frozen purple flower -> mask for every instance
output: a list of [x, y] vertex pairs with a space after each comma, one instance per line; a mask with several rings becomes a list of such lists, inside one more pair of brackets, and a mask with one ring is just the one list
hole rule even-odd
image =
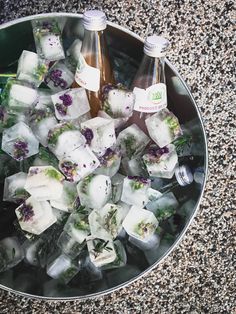
[[18, 209], [19, 212], [21, 216], [19, 220], [25, 222], [31, 220], [34, 215], [33, 207], [29, 204], [26, 204], [25, 201]]
[[69, 94], [66, 94], [59, 96], [59, 99], [62, 100], [63, 104], [63, 105], [67, 107], [72, 105], [72, 98]]
[[128, 176], [128, 179], [130, 179], [140, 183], [147, 184], [151, 181], [150, 180], [142, 177], [136, 176]]
[[34, 169], [30, 169], [29, 174], [31, 176], [35, 175], [39, 173], [39, 168], [32, 168]]
[[107, 166], [108, 162], [116, 156], [118, 155], [116, 151], [115, 151], [110, 148], [108, 148], [103, 155], [98, 157], [99, 160], [101, 165], [106, 166]]
[[73, 163], [69, 161], [63, 161], [65, 162], [61, 163], [60, 167], [62, 172], [64, 173], [66, 177], [69, 181], [73, 182], [74, 180], [73, 178], [76, 172], [76, 170], [78, 166], [78, 164], [77, 163]]
[[58, 111], [60, 115], [65, 116], [67, 113], [67, 107], [66, 107], [62, 104], [57, 103], [55, 106], [57, 111]]
[[13, 144], [14, 150], [13, 155], [15, 159], [19, 161], [24, 159], [26, 158], [28, 153], [29, 153], [28, 147], [28, 143], [19, 139], [15, 141], [14, 146]]
[[86, 143], [89, 145], [90, 145], [92, 140], [94, 136], [93, 132], [90, 128], [86, 128], [82, 130], [82, 133], [86, 139]]
[[154, 147], [155, 146], [151, 146], [148, 150], [148, 154], [152, 155], [152, 156], [156, 157], [163, 156], [161, 155], [169, 153], [169, 149], [166, 147], [160, 148], [156, 146]]

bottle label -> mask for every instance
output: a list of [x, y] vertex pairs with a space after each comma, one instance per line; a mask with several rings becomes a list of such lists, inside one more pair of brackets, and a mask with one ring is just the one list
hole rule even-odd
[[75, 79], [76, 83], [88, 90], [96, 92], [99, 90], [100, 86], [100, 70], [87, 64], [81, 53], [79, 57], [79, 58], [75, 75]]
[[152, 113], [159, 111], [164, 108], [167, 107], [167, 98], [166, 85], [163, 83], [159, 83], [149, 87], [146, 89], [147, 90], [135, 87], [133, 91], [135, 95], [135, 99], [134, 110], [141, 112]]

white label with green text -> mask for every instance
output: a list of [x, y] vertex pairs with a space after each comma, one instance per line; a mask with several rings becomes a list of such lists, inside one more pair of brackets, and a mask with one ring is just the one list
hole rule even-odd
[[80, 55], [75, 75], [75, 81], [82, 87], [83, 87], [88, 90], [96, 92], [99, 90], [100, 86], [100, 70], [87, 64], [81, 53]]
[[146, 89], [147, 90], [135, 87], [133, 91], [135, 95], [135, 101], [134, 110], [141, 112], [152, 113], [156, 112], [166, 107], [167, 107], [167, 98], [166, 85], [163, 83], [159, 83], [149, 87]]

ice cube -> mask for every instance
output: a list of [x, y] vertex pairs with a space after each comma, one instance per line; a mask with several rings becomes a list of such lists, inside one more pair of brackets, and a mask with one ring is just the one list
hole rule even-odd
[[148, 202], [145, 207], [147, 207], [145, 208], [152, 211], [155, 210], [156, 206], [156, 202], [162, 195], [162, 193], [161, 193], [157, 190], [150, 188], [148, 190]]
[[126, 157], [122, 159], [122, 169], [125, 173], [126, 175], [133, 176], [147, 176], [146, 172], [144, 169], [144, 167], [142, 159], [139, 157], [130, 159]]
[[80, 244], [82, 244], [86, 238], [90, 233], [90, 228], [88, 220], [88, 213], [86, 208], [84, 212], [73, 212], [69, 217], [64, 227], [64, 231], [72, 238]]
[[99, 154], [103, 154], [106, 150], [108, 148], [115, 144], [116, 140], [114, 125], [114, 121], [98, 117], [96, 117], [81, 123], [82, 133], [85, 137], [87, 141], [87, 143], [93, 151]]
[[95, 210], [92, 211], [89, 216], [89, 222], [90, 226], [91, 234], [93, 237], [107, 240], [116, 238], [122, 229], [122, 223], [129, 211], [129, 208], [127, 211], [127, 208], [119, 205], [108, 203], [106, 205], [97, 211]]
[[64, 176], [57, 170], [51, 166], [40, 166], [36, 167], [30, 167], [26, 181], [25, 190], [30, 193], [33, 197], [39, 201], [54, 200], [60, 199], [63, 189], [63, 184]]
[[74, 150], [85, 144], [85, 139], [84, 137], [72, 124], [68, 123], [59, 123], [61, 124], [57, 124], [54, 128], [49, 131], [48, 136], [48, 146], [50, 150], [54, 153], [59, 160], [65, 157], [71, 153]]
[[104, 101], [102, 105], [103, 110], [113, 118], [124, 118], [129, 117], [132, 115], [135, 99], [134, 93], [130, 91], [122, 89], [123, 88], [113, 88], [108, 86], [107, 92], [104, 93]]
[[32, 20], [33, 33], [35, 41], [36, 49], [38, 55], [47, 60], [52, 61], [60, 60], [65, 58], [65, 56], [62, 44], [61, 35], [61, 31], [56, 20], [48, 19], [49, 20], [42, 19], [38, 19], [36, 20]]
[[121, 175], [120, 173], [116, 173], [111, 179], [112, 189], [112, 196], [111, 198], [114, 203], [117, 203], [121, 198], [123, 187], [123, 183], [125, 176]]
[[68, 89], [59, 93], [52, 95], [52, 101], [54, 105], [55, 110], [55, 114], [58, 120], [66, 120], [77, 119], [78, 117], [83, 115], [90, 111], [90, 108], [86, 92], [84, 88], [75, 88], [73, 89]]
[[10, 111], [15, 112], [23, 111], [32, 107], [37, 103], [38, 95], [37, 90], [33, 88], [30, 84], [16, 80], [9, 80], [7, 83], [3, 92], [4, 93], [6, 94], [7, 103], [6, 103]]
[[102, 207], [110, 200], [111, 196], [111, 182], [110, 177], [103, 175], [98, 175], [92, 174], [81, 180], [77, 185], [77, 189], [81, 204], [90, 208], [98, 209]]
[[29, 127], [23, 122], [19, 122], [10, 128], [6, 129], [3, 131], [2, 142], [2, 150], [4, 151], [16, 160], [20, 161], [38, 153], [39, 144], [38, 140], [37, 140]]
[[123, 157], [127, 157], [130, 159], [134, 158], [134, 157], [139, 155], [144, 149], [146, 147], [150, 140], [146, 134], [135, 124], [132, 124], [132, 125], [128, 127], [120, 132], [117, 138], [117, 145], [120, 147], [121, 151]]
[[77, 196], [76, 184], [67, 181], [63, 181], [63, 190], [61, 195], [60, 198], [52, 200], [50, 200], [50, 202], [51, 206], [57, 209], [68, 212], [69, 211], [70, 213], [73, 209], [73, 205]]
[[169, 144], [177, 138], [182, 135], [182, 133], [179, 122], [176, 116], [166, 108], [165, 108], [151, 116], [145, 120], [146, 125], [149, 133], [149, 135], [156, 144], [161, 148]]
[[48, 63], [44, 60], [40, 58], [39, 58], [37, 54], [31, 51], [23, 50], [23, 51], [18, 62], [17, 75], [17, 79], [25, 81], [32, 83], [37, 87], [41, 84], [48, 69]]
[[80, 52], [81, 51], [82, 41], [79, 39], [75, 39], [71, 45], [67, 50], [66, 52], [68, 56], [71, 56], [78, 64]]
[[117, 256], [116, 253], [114, 246], [113, 241], [109, 240], [105, 240], [91, 237], [87, 237], [87, 245], [90, 258], [92, 262], [96, 267], [100, 267], [110, 263], [114, 262]]
[[64, 254], [62, 254], [54, 258], [52, 262], [47, 265], [47, 275], [55, 279], [58, 279], [63, 282], [67, 284], [78, 272], [79, 271], [77, 266], [73, 263], [71, 258]]
[[72, 119], [68, 121], [73, 124], [73, 125], [79, 129], [81, 129], [81, 123], [82, 123], [90, 119], [91, 119], [91, 115], [90, 112], [88, 112], [80, 116], [76, 119]]
[[148, 172], [150, 176], [154, 176], [155, 177], [171, 179], [175, 173], [175, 169], [178, 165], [178, 157], [175, 148], [174, 144], [170, 144], [162, 148], [160, 148], [156, 146], [150, 146], [146, 154], [143, 155], [143, 160], [146, 166]]
[[24, 188], [27, 176], [27, 174], [23, 172], [20, 172], [5, 178], [4, 186], [3, 201], [7, 201], [16, 203], [29, 197], [29, 195], [25, 189]]
[[62, 250], [62, 252], [68, 256], [73, 259], [77, 257], [80, 253], [85, 245], [85, 242], [79, 243], [66, 232], [62, 232], [57, 242], [58, 247]]
[[123, 188], [121, 197], [121, 201], [122, 201], [128, 204], [143, 207], [148, 203], [148, 189], [151, 184], [151, 180], [140, 177], [133, 176], [129, 176], [124, 179]]
[[[89, 256], [87, 251], [84, 251], [79, 255], [78, 260], [78, 264], [80, 271], [80, 279], [82, 283], [85, 282], [85, 283], [98, 281], [102, 279], [103, 275], [102, 271], [100, 267], [96, 267], [92, 262]], [[97, 284], [96, 287], [97, 289]]]
[[99, 156], [98, 159], [100, 163], [100, 166], [96, 169], [94, 173], [106, 175], [112, 177], [118, 172], [120, 166], [121, 158], [119, 150], [115, 149], [108, 148], [103, 155]]
[[39, 201], [35, 199], [35, 198], [31, 196], [22, 204], [17, 208], [16, 208], [15, 212], [18, 219], [20, 225], [22, 229], [30, 233], [32, 233], [38, 235], [40, 234], [56, 222], [56, 218], [53, 214], [52, 209], [48, 201]]
[[24, 244], [23, 243], [23, 247], [25, 254], [25, 261], [31, 265], [36, 266], [40, 266], [40, 262], [38, 256], [38, 251], [41, 246], [43, 243], [44, 242], [42, 238], [41, 240], [40, 238], [33, 241], [26, 240]]
[[52, 91], [48, 89], [39, 88], [38, 91], [38, 98], [37, 103], [35, 107], [35, 108], [40, 109], [44, 109], [48, 107], [51, 108], [53, 108], [52, 99], [51, 100]]
[[133, 205], [125, 218], [123, 222], [123, 226], [126, 231], [131, 237], [135, 238], [144, 242], [148, 242], [150, 237], [151, 236], [155, 233], [156, 229], [158, 226], [158, 222], [156, 218], [153, 213], [145, 209], [134, 206]]
[[49, 108], [44, 108], [46, 109], [34, 109], [31, 111], [30, 118], [30, 125], [34, 134], [41, 144], [46, 147], [48, 143], [48, 134], [49, 130], [53, 128], [57, 125], [57, 121], [52, 112]]
[[96, 156], [87, 145], [83, 145], [79, 147], [68, 153], [67, 157], [64, 158], [60, 160], [59, 167], [62, 172], [63, 172], [67, 179], [68, 180], [73, 182], [77, 182], [92, 173], [100, 164], [100, 163]]
[[54, 64], [49, 70], [44, 80], [46, 85], [54, 92], [59, 92], [68, 89], [72, 84], [74, 80], [74, 75], [71, 71], [66, 65], [64, 61], [59, 61]]
[[13, 267], [20, 263], [24, 257], [24, 253], [18, 240], [16, 237], [9, 237], [2, 239], [0, 242], [0, 262], [1, 260], [0, 267], [0, 272], [4, 271]]
[[168, 192], [170, 193], [165, 193], [154, 201], [146, 205], [147, 208], [152, 211], [158, 220], [159, 221], [161, 221], [168, 218], [173, 215], [178, 207], [179, 204], [175, 196], [172, 192]]
[[125, 266], [127, 262], [127, 257], [125, 249], [122, 243], [118, 240], [116, 240], [115, 242], [114, 240], [114, 245], [116, 253], [116, 257], [115, 261], [109, 264], [104, 265], [102, 268], [103, 270], [119, 268]]

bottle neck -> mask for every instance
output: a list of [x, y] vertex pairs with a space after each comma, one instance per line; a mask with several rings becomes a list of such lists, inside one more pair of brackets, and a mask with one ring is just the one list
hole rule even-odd
[[92, 66], [97, 67], [101, 62], [102, 55], [103, 55], [107, 56], [108, 52], [105, 36], [105, 32], [104, 30], [100, 31], [93, 31], [87, 30], [85, 29], [83, 42], [82, 43], [81, 52], [85, 59], [88, 64]]
[[165, 64], [164, 57], [158, 58], [152, 57], [145, 54], [144, 55], [141, 64], [132, 84], [132, 89], [135, 87], [143, 88], [147, 88], [155, 84], [160, 83], [166, 83], [165, 74]]

